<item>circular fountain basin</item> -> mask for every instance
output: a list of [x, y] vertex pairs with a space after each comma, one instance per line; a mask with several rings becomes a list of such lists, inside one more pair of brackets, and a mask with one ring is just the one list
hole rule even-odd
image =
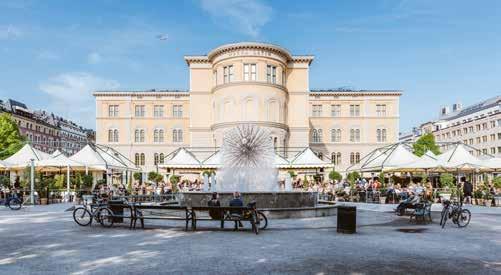
[[[326, 205], [318, 203], [318, 192], [241, 192], [242, 198], [245, 206], [250, 202], [255, 201], [258, 209], [264, 212], [270, 218], [295, 218], [318, 217], [335, 215], [335, 205]], [[180, 205], [191, 207], [207, 206], [213, 192], [180, 192], [178, 198]], [[227, 206], [233, 197], [233, 193], [229, 192], [218, 192], [220, 202], [222, 206]]]

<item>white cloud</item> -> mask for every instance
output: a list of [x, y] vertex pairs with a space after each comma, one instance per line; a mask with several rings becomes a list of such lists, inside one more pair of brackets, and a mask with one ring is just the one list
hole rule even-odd
[[271, 19], [272, 11], [272, 7], [263, 3], [258, 0], [201, 0], [201, 5], [202, 9], [209, 13], [213, 19], [228, 27], [235, 27], [240, 31], [253, 37], [258, 37], [261, 28]]
[[91, 52], [87, 57], [87, 62], [90, 64], [96, 64], [101, 62], [102, 58], [100, 54], [96, 52]]
[[4, 40], [15, 39], [21, 36], [22, 36], [22, 31], [18, 28], [14, 26], [10, 25], [6, 25], [8, 26], [0, 26], [0, 40]]
[[79, 123], [87, 127], [93, 127], [95, 122], [95, 105], [92, 93], [97, 90], [111, 90], [116, 89], [120, 86], [118, 82], [114, 80], [106, 79], [99, 77], [89, 73], [78, 72], [76, 73], [63, 73], [53, 77], [39, 85], [40, 90], [48, 95], [51, 100], [52, 104], [48, 109], [53, 110], [57, 114], [66, 117]]

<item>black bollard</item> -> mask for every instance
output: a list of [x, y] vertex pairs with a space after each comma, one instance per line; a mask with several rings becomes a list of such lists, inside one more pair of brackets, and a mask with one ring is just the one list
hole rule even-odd
[[350, 234], [356, 233], [356, 207], [354, 206], [341, 206], [337, 207], [337, 232], [341, 233]]

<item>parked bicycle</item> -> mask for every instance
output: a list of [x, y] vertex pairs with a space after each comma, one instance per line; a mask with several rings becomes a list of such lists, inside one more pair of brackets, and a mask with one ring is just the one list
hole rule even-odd
[[467, 209], [462, 209], [462, 204], [456, 201], [452, 202], [446, 199], [443, 203], [443, 209], [441, 215], [441, 220], [440, 224], [444, 229], [447, 219], [452, 219], [453, 223], [460, 227], [465, 227], [469, 224], [471, 217], [471, 212]]
[[12, 210], [20, 210], [22, 206], [22, 202], [19, 198], [14, 196], [10, 196], [10, 197], [5, 198], [7, 199], [0, 200], [0, 204], [4, 205], [4, 206], [9, 208]]
[[74, 221], [81, 226], [87, 226], [92, 225], [93, 219], [100, 223], [104, 227], [112, 227], [114, 222], [112, 210], [108, 208], [108, 205], [101, 202], [97, 204], [92, 204], [88, 205], [80, 206], [74, 209], [73, 214]]

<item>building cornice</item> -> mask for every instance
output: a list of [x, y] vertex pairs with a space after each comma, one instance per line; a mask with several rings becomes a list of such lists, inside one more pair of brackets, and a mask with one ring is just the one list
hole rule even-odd
[[341, 96], [395, 96], [401, 96], [404, 92], [400, 90], [310, 90], [310, 96], [326, 95]]
[[93, 92], [93, 96], [97, 97], [102, 96], [189, 96], [189, 92], [180, 90], [152, 90], [138, 91], [134, 91], [130, 90], [132, 91], [97, 91]]
[[277, 45], [267, 43], [251, 42], [242, 42], [236, 43], [226, 44], [218, 47], [209, 52], [207, 56], [208, 60], [212, 60], [216, 56], [223, 53], [234, 50], [245, 49], [250, 49], [267, 50], [283, 56], [288, 60], [292, 60], [292, 56], [287, 49], [284, 48]]
[[276, 88], [281, 90], [285, 92], [287, 92], [287, 88], [285, 86], [277, 84], [269, 83], [265, 81], [233, 81], [235, 82], [231, 82], [218, 85], [212, 88], [211, 92], [214, 92], [220, 89], [228, 87], [237, 86], [264, 86]]
[[264, 127], [279, 128], [284, 130], [288, 132], [289, 128], [286, 124], [277, 122], [261, 121], [236, 121], [234, 122], [228, 122], [216, 123], [211, 126], [211, 130], [213, 130], [213, 131], [218, 129], [231, 127], [236, 126], [243, 124], [252, 124]]

